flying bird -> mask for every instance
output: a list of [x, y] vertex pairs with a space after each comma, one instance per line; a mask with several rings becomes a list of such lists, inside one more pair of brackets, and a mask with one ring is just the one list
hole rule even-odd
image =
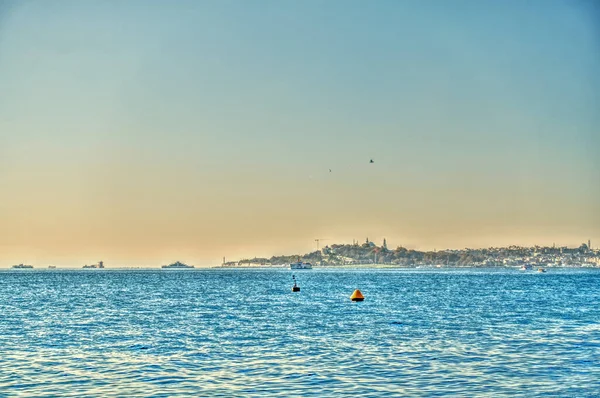
[[374, 161], [372, 158], [370, 161], [371, 164], [375, 162]]
[[330, 168], [329, 170], [330, 174], [332, 171]]

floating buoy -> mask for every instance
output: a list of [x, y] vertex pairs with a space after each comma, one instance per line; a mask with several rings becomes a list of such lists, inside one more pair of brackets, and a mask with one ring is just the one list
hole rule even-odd
[[294, 286], [292, 288], [292, 292], [298, 292], [300, 291], [300, 287], [297, 286], [295, 275], [292, 275], [294, 282]]
[[364, 296], [363, 295], [359, 289], [356, 289], [350, 297], [351, 300], [354, 301], [362, 301], [364, 300]]

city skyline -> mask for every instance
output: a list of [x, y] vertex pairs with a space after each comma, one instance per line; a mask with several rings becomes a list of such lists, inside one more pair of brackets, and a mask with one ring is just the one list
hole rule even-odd
[[174, 5], [161, 2], [28, 2], [4, 1], [0, 11], [0, 266], [22, 263], [62, 264], [75, 267], [102, 259], [108, 264], [168, 264], [178, 258], [199, 266], [218, 264], [223, 257], [238, 258], [315, 250], [314, 238], [327, 237], [334, 243], [366, 238], [421, 250], [519, 245], [570, 246], [600, 241], [600, 146], [598, 22], [596, 6], [585, 2], [542, 1], [489, 3], [399, 2], [218, 2], [181, 1]]
[[[599, 246], [593, 246], [590, 239], [575, 245], [563, 245], [554, 243], [550, 245], [506, 245], [484, 246], [478, 247], [474, 246], [458, 248], [454, 247], [426, 249], [402, 245], [388, 245], [386, 237], [382, 238], [382, 242], [379, 244], [375, 241], [367, 237], [364, 243], [356, 239], [352, 239], [352, 245], [361, 246], [366, 242], [374, 247], [385, 248], [391, 252], [400, 249], [425, 253], [447, 253], [487, 250], [501, 250], [519, 247], [526, 249], [536, 249], [534, 248], [547, 249], [567, 249], [571, 250], [581, 248], [582, 245], [586, 245], [590, 253], [598, 255], [600, 252]], [[275, 252], [277, 253], [261, 253], [261, 255], [247, 255], [236, 258], [230, 258], [223, 256], [220, 263], [215, 260], [214, 262], [197, 265], [198, 268], [211, 268], [227, 263], [237, 263], [246, 260], [286, 256], [303, 256], [310, 255], [321, 252], [325, 249], [329, 249], [333, 246], [350, 246], [350, 242], [336, 242], [323, 243], [319, 249], [313, 248], [309, 249], [305, 252], [298, 251], [291, 253]], [[43, 262], [35, 264], [28, 263], [28, 261], [10, 264], [4, 264], [0, 263], [0, 268], [8, 268], [15, 265], [24, 264], [32, 265], [36, 268], [43, 268], [47, 266], [54, 268], [58, 266], [62, 268], [82, 268], [81, 264], [84, 264], [83, 268], [105, 268], [103, 259], [98, 261], [85, 261], [85, 264], [71, 261], [62, 263]], [[112, 268], [155, 268], [164, 266], [165, 265], [154, 259], [147, 262], [136, 262], [132, 263], [120, 262], [112, 264]], [[331, 241], [331, 239], [322, 239], [324, 240]]]

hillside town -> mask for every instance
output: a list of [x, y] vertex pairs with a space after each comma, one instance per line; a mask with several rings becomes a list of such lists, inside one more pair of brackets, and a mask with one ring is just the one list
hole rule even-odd
[[524, 266], [543, 267], [600, 267], [600, 250], [591, 248], [591, 242], [583, 243], [577, 247], [556, 246], [548, 247], [537, 246], [529, 247], [514, 246], [477, 249], [466, 248], [457, 250], [423, 251], [408, 249], [400, 246], [393, 249], [388, 248], [386, 240], [379, 246], [367, 238], [364, 243], [360, 244], [356, 241], [351, 244], [334, 244], [326, 246], [319, 250], [302, 255], [295, 255], [273, 256], [269, 258], [255, 258], [229, 262], [223, 261], [222, 267], [258, 267], [283, 266], [293, 262], [300, 261], [309, 262], [315, 265], [321, 266], [368, 265], [384, 265], [404, 267], [520, 267]]

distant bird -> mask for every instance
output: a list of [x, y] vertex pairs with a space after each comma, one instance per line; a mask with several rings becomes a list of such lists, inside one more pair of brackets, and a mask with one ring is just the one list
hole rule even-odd
[[330, 174], [332, 171], [330, 168], [329, 170]]
[[372, 158], [370, 161], [371, 164], [375, 162], [374, 161]]

